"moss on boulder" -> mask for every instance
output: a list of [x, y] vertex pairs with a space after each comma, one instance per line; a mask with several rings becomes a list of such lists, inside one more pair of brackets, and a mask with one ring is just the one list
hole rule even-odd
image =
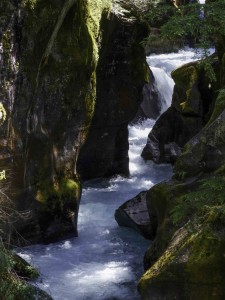
[[216, 119], [209, 123], [194, 137], [186, 145], [183, 152], [175, 164], [175, 174], [171, 180], [157, 185], [150, 189], [147, 195], [148, 211], [153, 213], [157, 216], [156, 231], [156, 237], [152, 245], [145, 255], [145, 265], [146, 271], [139, 283], [139, 290], [143, 299], [223, 299], [224, 291], [224, 248], [225, 244], [224, 223], [225, 200], [224, 195], [225, 190], [224, 171], [225, 144], [224, 137], [224, 110]]
[[18, 299], [24, 300], [31, 299], [50, 300], [52, 299], [48, 294], [36, 287], [29, 283], [29, 279], [30, 280], [36, 279], [39, 275], [38, 271], [30, 265], [24, 260], [20, 257], [5, 249], [5, 248], [1, 243], [0, 248], [0, 298], [3, 299], [15, 300]]
[[225, 142], [224, 138], [225, 126], [225, 111], [223, 111], [214, 121], [203, 128], [203, 130], [194, 137], [186, 144], [183, 152], [177, 161], [174, 169], [176, 174], [180, 172], [184, 172], [190, 176], [195, 175], [201, 172], [205, 172], [207, 173], [218, 170], [220, 166], [224, 164]]
[[158, 220], [156, 238], [151, 246], [145, 255], [145, 264], [146, 272], [142, 277], [139, 283], [139, 291], [143, 299], [223, 299], [224, 291], [224, 248], [225, 244], [224, 225], [224, 210], [225, 204], [223, 195], [225, 187], [224, 177], [211, 174], [210, 177], [206, 175], [200, 175], [197, 177], [191, 177], [178, 181], [174, 179], [161, 183], [149, 190], [147, 200], [149, 212], [155, 211]]

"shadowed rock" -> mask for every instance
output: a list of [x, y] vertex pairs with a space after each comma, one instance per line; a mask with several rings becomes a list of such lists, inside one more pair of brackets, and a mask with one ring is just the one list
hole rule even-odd
[[126, 202], [116, 210], [115, 214], [115, 218], [117, 222], [120, 226], [123, 226], [132, 228], [141, 234], [146, 238], [150, 239], [154, 239], [155, 233], [152, 226], [152, 219], [154, 219], [154, 217], [150, 220], [149, 214], [146, 202], [146, 191], [143, 191], [133, 198], [129, 200]]

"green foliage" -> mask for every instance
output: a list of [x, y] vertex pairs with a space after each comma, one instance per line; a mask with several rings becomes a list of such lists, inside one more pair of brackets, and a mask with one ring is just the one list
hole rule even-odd
[[172, 6], [164, 3], [162, 4], [157, 4], [157, 2], [155, 1], [153, 1], [148, 4], [147, 12], [146, 10], [145, 17], [146, 21], [148, 22], [150, 26], [154, 27], [158, 27], [164, 24], [170, 19], [170, 17], [176, 13], [176, 9]]
[[214, 215], [218, 217], [216, 218], [223, 219], [225, 216], [225, 177], [219, 176], [217, 177], [213, 177], [209, 179], [202, 180], [199, 188], [195, 191], [189, 193], [182, 197], [181, 196], [180, 203], [171, 211], [173, 223], [177, 223], [187, 218], [194, 219], [192, 218], [197, 217], [203, 220], [210, 218]]
[[162, 34], [167, 36], [169, 38], [180, 38], [184, 39], [192, 37], [198, 46], [199, 44], [204, 48], [208, 47], [214, 40], [219, 35], [225, 35], [225, 20], [224, 16], [225, 12], [225, 0], [220, 0], [210, 3], [204, 4], [204, 18], [203, 15], [203, 8], [199, 3], [181, 6], [173, 15], [162, 27]]
[[203, 6], [199, 3], [183, 5], [178, 8], [176, 8], [166, 4], [149, 7], [149, 9], [145, 16], [150, 25], [154, 27], [161, 26], [160, 28], [161, 32], [158, 38], [163, 39], [185, 45], [187, 42], [191, 42], [193, 46], [204, 49], [203, 50], [198, 57], [202, 59], [200, 66], [205, 72], [210, 81], [216, 81], [216, 76], [213, 69], [209, 51], [207, 50], [213, 45], [215, 45], [217, 49], [221, 46], [221, 41], [225, 36], [225, 0], [218, 0], [214, 2], [208, 2]]

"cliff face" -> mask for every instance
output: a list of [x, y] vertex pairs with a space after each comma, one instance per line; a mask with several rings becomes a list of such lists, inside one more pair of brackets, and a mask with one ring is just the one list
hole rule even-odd
[[138, 20], [132, 17], [131, 13], [126, 12], [123, 16], [110, 13], [109, 17], [105, 14], [102, 19], [102, 26], [104, 30], [101, 40], [101, 46], [96, 74], [96, 104], [95, 111], [86, 143], [82, 149], [78, 159], [78, 169], [83, 179], [98, 177], [109, 176], [114, 174], [129, 175], [128, 158], [128, 124], [134, 117], [140, 104], [142, 97], [142, 90], [143, 86], [149, 79], [148, 67], [145, 61], [145, 56], [144, 49], [140, 47], [140, 43], [147, 32], [145, 25], [141, 25]]
[[144, 300], [153, 298], [160, 299], [223, 299], [224, 291], [224, 275], [224, 251], [225, 242], [224, 227], [224, 218], [225, 166], [225, 148], [224, 144], [225, 120], [225, 109], [185, 146], [185, 150], [178, 159], [175, 165], [175, 175], [171, 180], [157, 185], [147, 192], [147, 202], [149, 214], [153, 215], [157, 220], [154, 230], [157, 230], [155, 240], [145, 255], [145, 264], [146, 272], [142, 277], [139, 283], [139, 290]]
[[[225, 125], [224, 68], [224, 53], [222, 56], [220, 47], [218, 58], [214, 60], [213, 65], [217, 79], [216, 83], [210, 84], [205, 80], [201, 80], [201, 72], [196, 76], [189, 76], [188, 81], [183, 79], [194, 65], [187, 65], [175, 71], [173, 75], [176, 83], [173, 101], [173, 109], [182, 116], [180, 111], [193, 118], [202, 117], [204, 128], [198, 128], [197, 132], [185, 145], [175, 164], [174, 175], [170, 180], [159, 184], [150, 189], [146, 195], [149, 214], [154, 216], [158, 220], [155, 224], [156, 236], [151, 247], [145, 254], [145, 264], [146, 272], [142, 277], [139, 283], [139, 291], [144, 299], [223, 299], [224, 293], [225, 276], [224, 269], [224, 253], [225, 237], [224, 233], [225, 181], [225, 145], [224, 141]], [[199, 94], [194, 93], [192, 79], [195, 79], [195, 91], [198, 87]], [[186, 101], [180, 101], [181, 109], [177, 108], [179, 98]], [[166, 114], [161, 120], [161, 125], [165, 119]]]
[[[77, 171], [77, 162], [81, 147], [85, 145], [79, 160], [79, 171], [85, 178], [90, 171], [92, 177], [118, 172], [128, 174], [127, 141], [127, 124], [136, 112], [141, 96], [141, 89], [146, 80], [147, 69], [143, 49], [138, 45], [143, 28], [137, 20], [127, 21], [131, 16], [122, 13], [122, 8], [116, 10], [110, 1], [83, 1], [79, 0], [55, 1], [23, 1], [3, 1], [1, 13], [1, 73], [0, 100], [6, 113], [6, 119], [1, 129], [1, 149], [0, 162], [1, 170], [7, 171], [5, 183], [11, 187], [9, 196], [15, 200], [19, 210], [30, 212], [28, 219], [19, 221], [16, 227], [24, 235], [32, 240], [51, 241], [69, 233], [75, 234], [81, 189], [79, 175]], [[98, 164], [102, 158], [104, 163], [101, 172]], [[111, 143], [106, 147], [108, 139]], [[102, 126], [108, 129], [103, 131]]]

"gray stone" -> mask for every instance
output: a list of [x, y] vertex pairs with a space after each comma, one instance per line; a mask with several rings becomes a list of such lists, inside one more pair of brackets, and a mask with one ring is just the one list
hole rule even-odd
[[141, 234], [146, 238], [150, 239], [154, 239], [155, 234], [154, 234], [151, 221], [149, 215], [147, 206], [146, 201], [146, 197], [147, 191], [143, 191], [133, 198], [129, 200], [126, 202], [116, 210], [115, 214], [115, 218], [117, 222], [120, 226], [128, 227], [132, 228]]

